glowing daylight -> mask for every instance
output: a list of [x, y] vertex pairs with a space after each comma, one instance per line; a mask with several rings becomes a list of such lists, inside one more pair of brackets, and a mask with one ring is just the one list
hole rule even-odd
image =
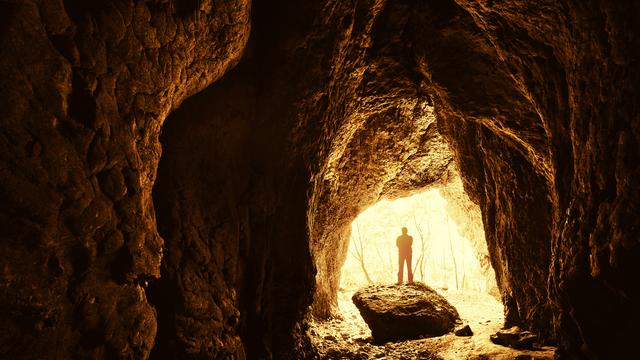
[[[370, 207], [359, 215], [352, 223], [348, 257], [342, 270], [341, 284], [343, 288], [352, 288], [365, 285], [369, 283], [392, 283], [397, 281], [398, 261], [398, 250], [396, 246], [396, 239], [401, 233], [401, 227], [407, 227], [409, 235], [413, 236], [412, 257], [412, 266], [414, 270], [414, 280], [424, 282], [434, 288], [462, 289], [486, 292], [493, 282], [492, 272], [483, 272], [473, 244], [484, 244], [484, 233], [480, 224], [457, 224], [447, 210], [447, 201], [438, 189], [431, 190], [395, 200], [383, 200]], [[468, 228], [475, 225], [473, 231], [460, 231], [459, 227]], [[466, 233], [467, 237], [461, 236], [461, 232]], [[405, 281], [407, 280], [405, 267]]]

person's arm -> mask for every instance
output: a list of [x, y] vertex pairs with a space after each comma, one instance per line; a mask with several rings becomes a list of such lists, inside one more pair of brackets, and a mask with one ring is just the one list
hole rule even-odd
[[413, 237], [411, 236], [409, 236], [409, 242], [408, 240], [409, 246], [410, 247], [411, 247], [413, 242]]
[[400, 245], [400, 239], [402, 238], [398, 237], [397, 237], [396, 241], [396, 245], [399, 249]]

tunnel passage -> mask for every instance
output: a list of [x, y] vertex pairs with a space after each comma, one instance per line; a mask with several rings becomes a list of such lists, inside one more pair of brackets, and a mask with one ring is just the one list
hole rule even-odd
[[[488, 248], [509, 324], [518, 324], [560, 344], [574, 357], [623, 357], [633, 342], [640, 316], [638, 220], [639, 145], [638, 94], [639, 2], [626, 1], [480, 1], [462, 0], [406, 1], [258, 1], [251, 3], [254, 45], [244, 53], [255, 62], [245, 77], [232, 73], [220, 83], [208, 116], [230, 106], [251, 119], [239, 138], [217, 136], [214, 143], [202, 132], [193, 133], [193, 143], [181, 135], [179, 122], [168, 120], [165, 139], [168, 171], [160, 168], [157, 193], [176, 191], [154, 199], [164, 240], [157, 236], [151, 193], [160, 152], [158, 134], [167, 115], [185, 99], [224, 75], [241, 57], [249, 30], [249, 1], [178, 1], [125, 1], [80, 3], [76, 1], [2, 2], [1, 48], [2, 131], [0, 138], [0, 230], [2, 334], [0, 352], [10, 358], [146, 358], [155, 342], [157, 316], [160, 322], [159, 336], [172, 351], [203, 357], [253, 351], [246, 356], [269, 357], [303, 349], [303, 319], [314, 295], [313, 314], [329, 317], [346, 242], [340, 241], [353, 218], [382, 194], [436, 182], [450, 170], [430, 172], [425, 176], [397, 178], [398, 167], [368, 165], [378, 155], [395, 154], [402, 164], [419, 163], [437, 132], [450, 146], [440, 165], [416, 168], [447, 169], [454, 159], [469, 198], [481, 208]], [[247, 142], [252, 155], [196, 168], [202, 143], [219, 150]], [[183, 277], [195, 284], [216, 280], [222, 295], [203, 296], [210, 288], [179, 292]], [[248, 262], [220, 257], [219, 241], [197, 250], [208, 236], [228, 240], [230, 254], [247, 255]], [[195, 187], [213, 185], [234, 188], [211, 200]], [[435, 113], [433, 125], [415, 127], [429, 106]], [[364, 146], [391, 151], [353, 154]], [[225, 94], [238, 81], [237, 99]], [[193, 162], [170, 162], [173, 157], [194, 158]], [[176, 294], [163, 304], [157, 294]], [[214, 225], [201, 227], [180, 227], [201, 222]], [[170, 183], [191, 180], [189, 188]], [[147, 292], [157, 306], [157, 313], [147, 301]], [[221, 216], [209, 219], [203, 208]], [[184, 149], [170, 146], [172, 136]], [[255, 98], [255, 116], [248, 113]]]
[[374, 114], [355, 124], [347, 122], [347, 127], [354, 127], [345, 143], [337, 142], [329, 157], [322, 182], [316, 183], [315, 191], [311, 198], [309, 214], [312, 253], [318, 270], [316, 277], [317, 283], [313, 307], [313, 314], [319, 318], [328, 318], [335, 312], [337, 291], [341, 269], [347, 255], [351, 223], [358, 214], [381, 198], [405, 196], [427, 186], [446, 183], [456, 172], [452, 156], [447, 144], [437, 131], [433, 109], [426, 101], [419, 98], [406, 98], [396, 103], [390, 103], [388, 109]]

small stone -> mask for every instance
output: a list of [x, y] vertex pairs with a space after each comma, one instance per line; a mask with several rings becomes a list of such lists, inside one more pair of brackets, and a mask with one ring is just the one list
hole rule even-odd
[[473, 332], [468, 324], [467, 324], [456, 329], [454, 333], [455, 333], [456, 336], [472, 336], [473, 334]]

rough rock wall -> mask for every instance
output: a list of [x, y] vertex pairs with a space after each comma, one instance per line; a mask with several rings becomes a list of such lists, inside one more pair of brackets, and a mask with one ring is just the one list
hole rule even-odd
[[[429, 77], [441, 128], [452, 141], [463, 178], [472, 199], [481, 205], [489, 250], [506, 309], [506, 325], [523, 324], [542, 330], [550, 322], [546, 288], [550, 258], [550, 212], [549, 185], [545, 176], [548, 162], [536, 162], [541, 154], [547, 154], [546, 134], [535, 112], [509, 76], [507, 65], [496, 60], [498, 55], [492, 44], [475, 25], [470, 15], [451, 1], [439, 1], [417, 11], [414, 20], [416, 55], [419, 60], [418, 67]], [[526, 129], [521, 135], [517, 129]]]
[[[404, 5], [401, 19], [393, 7], [387, 12], [376, 12], [376, 4], [332, 3], [300, 9], [297, 5], [285, 1], [254, 7], [254, 31], [244, 61], [221, 81], [187, 102], [171, 118], [162, 133], [164, 151], [154, 195], [160, 231], [167, 245], [161, 280], [154, 286], [152, 300], [161, 315], [156, 355], [172, 354], [176, 357], [224, 356], [245, 351], [250, 358], [285, 355], [299, 348], [290, 330], [301, 323], [313, 291], [313, 264], [318, 270], [314, 308], [316, 316], [329, 317], [339, 280], [340, 267], [345, 256], [348, 236], [340, 237], [357, 213], [382, 196], [397, 196], [446, 178], [452, 166], [451, 152], [437, 131], [433, 111], [406, 69], [402, 42], [398, 37], [384, 33], [374, 37], [375, 29], [402, 25], [408, 8]], [[310, 240], [313, 262], [306, 251]], [[312, 226], [307, 234], [307, 215]]]
[[312, 300], [314, 267], [309, 251], [306, 218], [310, 176], [303, 160], [303, 145], [291, 139], [292, 130], [300, 125], [295, 105], [304, 90], [299, 79], [309, 78], [311, 72], [317, 69], [305, 62], [314, 53], [296, 50], [314, 29], [305, 9], [291, 2], [255, 3], [252, 10], [252, 35], [245, 56], [239, 65], [221, 80], [184, 103], [166, 122], [161, 140], [164, 151], [154, 191], [154, 203], [157, 211], [159, 232], [165, 240], [166, 249], [160, 279], [152, 286], [150, 298], [159, 311], [159, 332], [152, 358], [172, 357], [178, 359], [246, 357], [252, 359], [309, 357], [303, 337], [303, 319]]
[[[150, 288], [149, 297], [158, 312], [159, 330], [152, 358], [225, 357], [242, 357], [244, 350], [238, 331], [240, 319], [238, 295], [250, 246], [253, 214], [248, 210], [251, 155], [254, 151], [247, 132], [251, 132], [255, 109], [255, 97], [250, 83], [244, 79], [236, 80], [238, 71], [242, 74], [242, 70], [236, 68], [222, 80], [187, 101], [167, 119], [162, 131], [161, 142], [163, 151], [153, 195], [159, 232], [165, 242], [165, 248], [161, 276]], [[264, 267], [259, 263], [253, 266]], [[255, 292], [265, 291], [261, 288]]]
[[[308, 239], [318, 268], [317, 312], [328, 315], [341, 252], [340, 232], [360, 207], [386, 193], [391, 197], [438, 178], [422, 154], [426, 148], [443, 146], [432, 126], [408, 123], [408, 119], [432, 103], [438, 115], [438, 129], [449, 141], [471, 199], [481, 205], [490, 255], [507, 309], [507, 321], [559, 339], [573, 354], [604, 355], [627, 349], [638, 317], [638, 207], [638, 61], [638, 5], [632, 2], [488, 0], [386, 1], [276, 1], [254, 3], [256, 11], [253, 75], [234, 75], [212, 91], [215, 103], [239, 109], [236, 114], [210, 111], [221, 128], [196, 120], [193, 131], [177, 122], [166, 133], [170, 151], [157, 192], [160, 230], [167, 237], [164, 281], [157, 283], [158, 296], [168, 289], [179, 289], [177, 297], [154, 303], [162, 312], [159, 338], [172, 340], [164, 350], [212, 357], [241, 352], [237, 336], [258, 355], [284, 354], [310, 300], [313, 270], [306, 246]], [[163, 119], [187, 97], [221, 76], [239, 57], [248, 36], [248, 1], [118, 1], [35, 1], [1, 4], [1, 116], [0, 151], [1, 323], [0, 352], [11, 358], [125, 357], [146, 358], [154, 341], [156, 318], [143, 290], [147, 280], [159, 275], [162, 242], [155, 229], [151, 192], [160, 151], [157, 139]], [[203, 165], [179, 162], [177, 155], [208, 148], [216, 158], [193, 154]], [[400, 164], [370, 152], [378, 148], [401, 156]], [[391, 142], [396, 131], [425, 145]], [[362, 162], [347, 163], [366, 141]], [[253, 93], [260, 100], [254, 113], [245, 107]], [[348, 206], [336, 208], [338, 194], [352, 200]], [[222, 196], [212, 200], [206, 186], [213, 186]], [[205, 283], [220, 285], [220, 293], [211, 294]], [[180, 180], [179, 174], [205, 174], [211, 175]], [[288, 259], [290, 249], [298, 249], [301, 259]], [[207, 130], [221, 142], [207, 144]], [[331, 181], [338, 174], [349, 187]]]
[[275, 90], [271, 82], [266, 90], [256, 84], [254, 62], [248, 59], [210, 88], [188, 100], [167, 120], [161, 140], [164, 150], [154, 191], [154, 203], [157, 209], [158, 227], [167, 247], [162, 268], [162, 276], [152, 288], [150, 299], [159, 311], [159, 332], [153, 357], [164, 358], [170, 353], [172, 358], [255, 358], [286, 357], [294, 351], [304, 351], [304, 346], [296, 344], [294, 328], [301, 322], [311, 301], [314, 271], [307, 240], [306, 210], [309, 176], [297, 153], [287, 151], [285, 137], [292, 126], [285, 121], [272, 121], [286, 105], [255, 95], [259, 92]]
[[631, 275], [638, 272], [640, 249], [638, 245], [638, 195], [631, 190], [638, 186], [639, 130], [637, 91], [639, 84], [638, 56], [639, 28], [634, 18], [640, 11], [639, 4], [627, 2], [592, 1], [432, 1], [416, 8], [415, 25], [415, 44], [419, 69], [431, 81], [429, 87], [439, 114], [439, 126], [454, 148], [468, 191], [481, 206], [492, 260], [507, 308], [507, 322], [522, 324], [548, 337], [556, 336], [573, 355], [608, 357], [623, 354], [629, 347], [634, 326], [638, 320], [639, 284]]
[[1, 2], [0, 7], [1, 128], [0, 137], [0, 289], [0, 353], [3, 358], [147, 358], [156, 334], [156, 313], [146, 300], [145, 287], [149, 279], [159, 276], [163, 243], [156, 230], [151, 191], [160, 154], [158, 135], [163, 120], [183, 99], [221, 76], [241, 56], [249, 31], [249, 1], [238, 0], [217, 2], [205, 1], [39, 1]]

